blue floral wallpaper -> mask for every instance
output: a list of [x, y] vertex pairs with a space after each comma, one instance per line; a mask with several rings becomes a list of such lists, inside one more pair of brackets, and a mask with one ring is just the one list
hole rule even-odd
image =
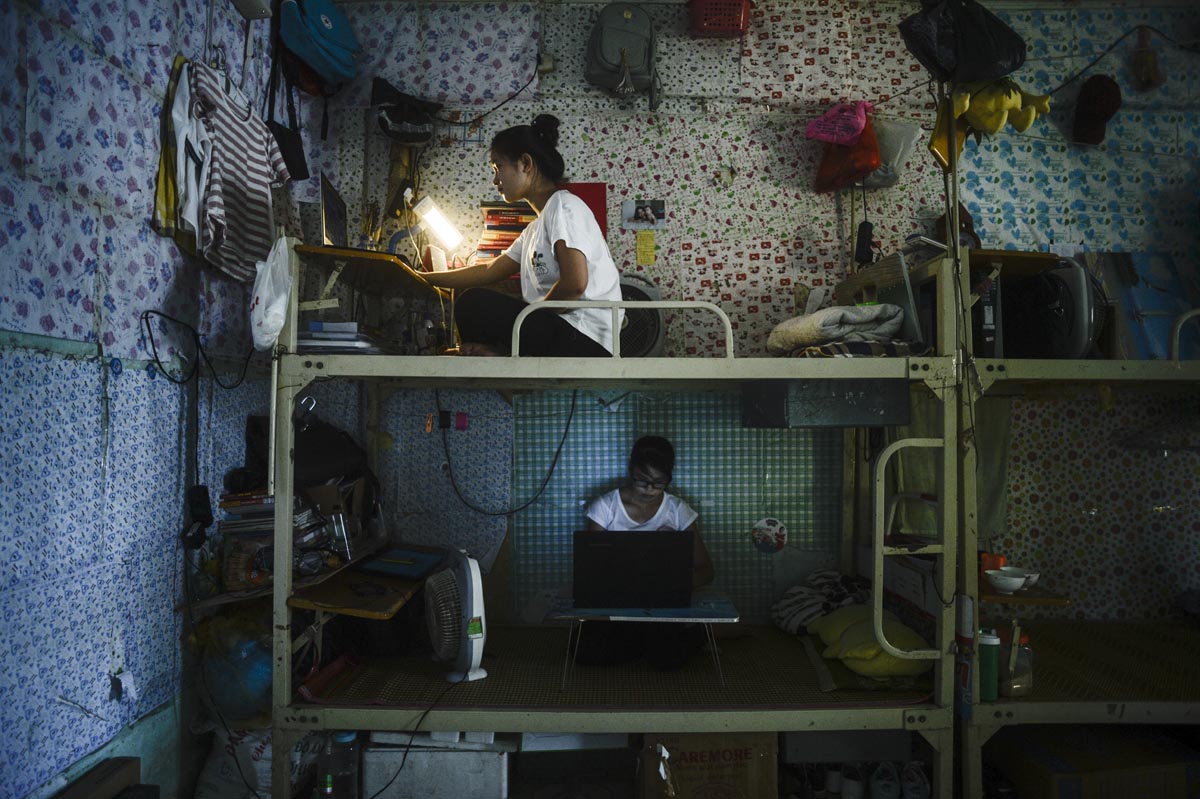
[[[193, 324], [208, 352], [237, 360], [247, 351], [246, 288], [197, 262], [150, 229], [164, 98], [173, 56], [223, 60], [230, 78], [261, 105], [269, 61], [268, 24], [246, 22], [222, 0], [20, 0], [0, 5], [0, 61], [11, 78], [0, 86], [0, 330], [34, 338], [0, 349], [0, 513], [0, 599], [5, 647], [0, 657], [0, 714], [11, 734], [0, 752], [0, 799], [22, 797], [179, 690], [178, 537], [182, 499], [182, 391], [151, 369], [141, 314], [154, 309]], [[919, 142], [897, 186], [854, 198], [811, 190], [822, 148], [803, 137], [803, 126], [835, 100], [872, 99], [879, 115], [932, 124], [933, 110], [920, 67], [903, 47], [895, 27], [917, 4], [890, 0], [780, 0], [753, 5], [749, 32], [739, 39], [689, 39], [686, 3], [651, 3], [666, 99], [650, 114], [644, 96], [618, 100], [582, 81], [584, 42], [598, 4], [349, 2], [343, 6], [364, 46], [359, 77], [329, 102], [330, 132], [320, 137], [323, 100], [299, 98], [308, 166], [332, 176], [361, 216], [361, 199], [383, 200], [389, 146], [368, 111], [371, 78], [382, 75], [402, 90], [446, 104], [433, 141], [420, 158], [425, 183], [473, 244], [481, 229], [478, 202], [493, 198], [486, 143], [493, 131], [547, 110], [563, 119], [562, 147], [572, 179], [606, 184], [610, 243], [618, 266], [655, 282], [666, 298], [718, 302], [733, 318], [739, 355], [759, 355], [771, 327], [795, 313], [795, 288], [835, 284], [847, 271], [854, 224], [868, 214], [882, 251], [931, 224], [943, 208], [941, 173]], [[1152, 37], [1167, 83], [1151, 91], [1135, 91], [1129, 64], [1136, 37], [1127, 37], [1092, 69], [1115, 77], [1124, 97], [1100, 147], [1067, 143], [1079, 80], [1055, 91], [1051, 114], [1024, 134], [1006, 132], [967, 147], [961, 166], [963, 199], [987, 247], [1165, 251], [1180, 264], [1196, 263], [1200, 64], [1155, 32]], [[1187, 42], [1195, 39], [1196, 13], [1187, 5], [1113, 3], [1000, 5], [996, 11], [1027, 39], [1029, 60], [1013, 77], [1030, 92], [1050, 92], [1139, 23]], [[431, 397], [416, 392], [388, 402], [385, 487], [397, 523], [434, 538], [467, 530], [468, 515], [437, 521], [404, 475], [430, 479], [417, 457], [437, 460], [438, 438], [421, 432]], [[513, 492], [499, 462], [475, 456], [512, 450], [512, 409], [487, 397], [450, 397], [473, 421], [449, 437], [452, 455], [486, 501], [504, 504]], [[239, 459], [245, 414], [267, 409], [265, 381], [257, 377], [233, 392], [201, 385], [200, 476], [212, 485]], [[635, 238], [617, 224], [620, 201], [640, 197], [667, 201], [667, 226], [656, 233], [653, 262], [637, 258]], [[710, 321], [671, 317], [667, 353], [704, 355], [716, 351], [717, 327]], [[320, 401], [350, 428], [359, 424], [362, 401], [355, 389], [322, 384]], [[278, 193], [279, 217], [294, 227], [318, 195], [314, 178]], [[151, 322], [162, 355], [193, 357], [189, 339], [176, 325]], [[137, 676], [138, 699], [108, 700], [108, 673], [117, 663]], [[504, 531], [491, 521], [462, 542], [486, 550]], [[73, 359], [39, 337], [94, 346], [93, 358]], [[1128, 481], [1150, 485], [1157, 473], [1136, 469]], [[551, 71], [535, 75], [537, 52], [550, 56]], [[713, 178], [727, 168], [729, 186]]]

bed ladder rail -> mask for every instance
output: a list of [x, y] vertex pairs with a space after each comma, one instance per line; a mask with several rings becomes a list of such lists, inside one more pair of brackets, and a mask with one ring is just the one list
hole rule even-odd
[[695, 310], [707, 310], [717, 315], [723, 327], [725, 338], [725, 359], [734, 359], [734, 347], [732, 325], [726, 313], [717, 305], [704, 301], [671, 301], [667, 300], [639, 301], [626, 300], [616, 301], [585, 301], [545, 300], [532, 303], [519, 313], [514, 323], [511, 344], [512, 357], [519, 357], [519, 339], [521, 325], [527, 316], [537, 310], [547, 308], [607, 308], [611, 310], [614, 334], [613, 349], [613, 358], [622, 358], [620, 339], [620, 310], [624, 308], [649, 308]]
[[[906, 448], [941, 448], [945, 443], [942, 438], [909, 438], [895, 441], [882, 451], [875, 462], [873, 473], [874, 509], [872, 558], [872, 596], [873, 610], [872, 617], [876, 639], [883, 650], [898, 658], [917, 660], [936, 660], [942, 658], [942, 653], [936, 649], [903, 650], [898, 648], [888, 640], [883, 629], [884, 557], [893, 555], [912, 554], [944, 554], [944, 545], [938, 544], [912, 549], [901, 547], [888, 547], [884, 545], [887, 524], [896, 505], [885, 501], [885, 480], [887, 464], [893, 455]], [[912, 495], [919, 499], [920, 495]]]
[[1180, 341], [1182, 329], [1185, 323], [1194, 318], [1200, 317], [1200, 308], [1196, 308], [1179, 315], [1175, 320], [1172, 327], [1170, 342], [1169, 360], [1176, 362], [1180, 360]]

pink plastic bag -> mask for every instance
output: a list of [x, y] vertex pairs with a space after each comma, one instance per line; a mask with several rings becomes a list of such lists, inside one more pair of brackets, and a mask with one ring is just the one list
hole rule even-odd
[[864, 128], [867, 114], [873, 111], [873, 105], [865, 100], [853, 103], [843, 103], [834, 106], [817, 119], [810, 122], [806, 128], [806, 138], [849, 146], [856, 143]]

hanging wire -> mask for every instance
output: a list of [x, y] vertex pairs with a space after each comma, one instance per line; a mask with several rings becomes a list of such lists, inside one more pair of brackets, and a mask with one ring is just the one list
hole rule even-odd
[[[141, 314], [140, 323], [154, 363], [165, 379], [177, 385], [186, 383], [198, 374], [200, 362], [203, 361], [208, 367], [216, 384], [225, 389], [234, 389], [244, 381], [250, 360], [256, 350], [251, 346], [242, 363], [240, 373], [236, 381], [228, 385], [222, 382], [215, 367], [202, 345], [198, 331], [186, 323], [157, 310], [146, 310]], [[179, 326], [188, 331], [193, 342], [196, 353], [186, 374], [177, 379], [171, 375], [160, 359], [150, 320], [151, 316], [158, 316]]]
[[459, 124], [464, 125], [468, 128], [472, 128], [479, 124], [484, 119], [514, 99], [526, 90], [536, 78], [538, 74], [536, 65], [529, 79], [517, 90], [499, 103], [488, 110], [465, 123], [458, 120], [434, 116], [433, 118], [448, 124]]
[[[558, 446], [545, 476], [534, 495], [516, 508], [495, 511], [482, 508], [469, 501], [463, 494], [455, 477], [450, 457], [446, 428], [441, 428], [443, 449], [446, 459], [447, 473], [453, 490], [463, 504], [472, 510], [484, 515], [493, 516], [506, 516], [515, 514], [528, 507], [543, 494], [556, 469], [568, 436], [576, 409], [578, 392], [576, 389], [572, 394], [570, 410]], [[435, 403], [440, 418], [443, 413], [439, 391], [435, 390]]]
[[1125, 39], [1143, 29], [1148, 30], [1158, 35], [1177, 48], [1192, 53], [1200, 53], [1200, 49], [1193, 44], [1180, 43], [1153, 26], [1145, 25], [1138, 25], [1124, 33], [1083, 68], [1066, 79], [1058, 86], [1048, 93], [1053, 95], [1073, 82], [1093, 67], [1109, 54]]

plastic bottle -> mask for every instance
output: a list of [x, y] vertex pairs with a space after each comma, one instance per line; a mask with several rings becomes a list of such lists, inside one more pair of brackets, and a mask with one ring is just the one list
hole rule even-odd
[[338, 731], [327, 733], [325, 746], [318, 760], [318, 791], [317, 796], [321, 799], [359, 799], [359, 768], [357, 731]]
[[977, 640], [979, 671], [979, 692], [981, 701], [995, 701], [998, 695], [1000, 648], [1000, 639], [994, 630], [980, 630]]
[[1019, 639], [1015, 659], [1011, 657], [1010, 647], [1005, 647], [1000, 662], [1000, 675], [999, 692], [1002, 696], [1011, 697], [1025, 696], [1031, 692], [1033, 687], [1033, 653], [1027, 634], [1022, 634]]

